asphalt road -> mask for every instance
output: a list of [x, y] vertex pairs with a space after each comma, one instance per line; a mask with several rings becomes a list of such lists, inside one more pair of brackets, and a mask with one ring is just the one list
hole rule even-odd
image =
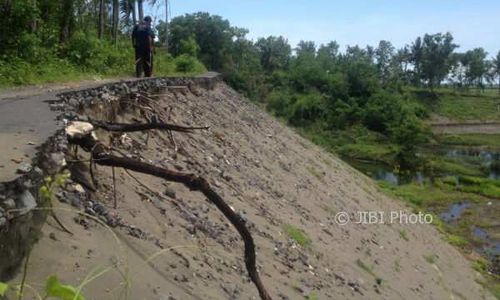
[[46, 93], [48, 94], [6, 99], [0, 100], [0, 182], [5, 182], [13, 180], [17, 177], [16, 171], [18, 167], [26, 163], [31, 163], [32, 158], [36, 152], [36, 147], [41, 145], [45, 140], [53, 134], [56, 129], [56, 123], [55, 121], [56, 113], [51, 111], [48, 104], [44, 101], [55, 99], [55, 93]]

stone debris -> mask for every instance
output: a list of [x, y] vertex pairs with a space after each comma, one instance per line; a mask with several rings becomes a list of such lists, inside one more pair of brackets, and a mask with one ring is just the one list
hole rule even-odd
[[32, 171], [33, 168], [31, 164], [27, 163], [23, 163], [25, 164], [22, 164], [18, 167], [16, 172], [19, 174], [26, 174]]
[[90, 134], [94, 131], [94, 126], [91, 124], [87, 122], [76, 121], [72, 121], [66, 128], [65, 131], [67, 136], [71, 138], [77, 139], [82, 138]]

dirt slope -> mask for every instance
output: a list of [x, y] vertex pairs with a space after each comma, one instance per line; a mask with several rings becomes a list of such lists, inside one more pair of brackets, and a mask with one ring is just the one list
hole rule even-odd
[[[405, 209], [400, 201], [389, 198], [377, 190], [373, 182], [334, 156], [320, 149], [245, 100], [221, 82], [211, 91], [198, 88], [185, 92], [168, 92], [160, 97], [158, 107], [172, 107], [172, 122], [188, 125], [210, 125], [212, 130], [189, 135], [174, 133], [179, 150], [176, 154], [166, 133], [154, 131], [145, 146], [146, 133], [128, 134], [121, 148], [130, 155], [168, 168], [197, 173], [206, 177], [235, 209], [247, 218], [258, 248], [258, 263], [263, 280], [274, 299], [365, 299], [494, 299], [477, 282], [481, 277], [458, 251], [442, 240], [442, 235], [430, 225], [409, 225], [391, 224], [367, 225], [349, 224], [339, 227], [333, 217], [342, 210], [351, 214], [361, 211], [396, 211]], [[138, 180], [153, 190], [168, 196], [157, 197], [122, 170], [116, 170], [118, 202], [118, 209], [113, 209], [111, 170], [98, 166], [99, 192], [90, 198], [91, 202], [100, 201], [113, 218], [119, 216], [127, 226], [117, 227], [111, 232], [91, 219], [79, 218], [70, 205], [57, 202], [57, 214], [74, 233], [74, 237], [62, 232], [50, 217], [43, 229], [44, 234], [31, 255], [27, 282], [39, 290], [48, 275], [57, 274], [66, 283], [78, 284], [92, 271], [107, 271], [82, 289], [88, 299], [124, 299], [128, 293], [128, 299], [257, 299], [257, 291], [247, 278], [242, 257], [243, 247], [238, 235], [218, 211], [199, 194], [191, 192], [179, 184], [166, 184], [161, 180], [144, 175], [133, 174]], [[283, 231], [286, 223], [303, 230], [311, 240], [310, 246], [301, 247]], [[100, 140], [108, 142], [109, 135], [99, 131]], [[131, 113], [122, 116], [119, 121], [131, 121]], [[97, 111], [87, 111], [91, 116], [98, 117]], [[81, 201], [84, 206], [89, 206], [88, 201]]]

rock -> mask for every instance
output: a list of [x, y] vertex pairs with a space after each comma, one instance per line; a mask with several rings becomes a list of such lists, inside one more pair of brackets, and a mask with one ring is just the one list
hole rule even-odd
[[83, 187], [79, 184], [75, 184], [73, 187], [76, 192], [80, 194], [85, 194], [85, 191]]
[[67, 126], [65, 130], [67, 135], [71, 138], [76, 138], [74, 139], [82, 138], [87, 135], [91, 133], [94, 129], [93, 125], [87, 122], [73, 121], [75, 122], [72, 122]]
[[42, 176], [43, 174], [43, 172], [40, 168], [36, 167], [35, 166], [34, 171], [37, 176]]
[[81, 207], [81, 194], [71, 193], [65, 193], [63, 198], [60, 200], [67, 203], [77, 208]]
[[196, 234], [196, 226], [192, 225], [194, 224], [189, 224], [186, 226], [186, 230], [192, 235]]
[[177, 281], [184, 282], [188, 282], [188, 278], [184, 275], [180, 274], [182, 275], [177, 275], [177, 273], [174, 277], [174, 280]]
[[129, 86], [125, 83], [124, 82], [121, 86], [124, 93], [129, 94], [131, 93]]
[[16, 172], [19, 174], [26, 174], [32, 171], [32, 165], [28, 163], [24, 163], [18, 167]]
[[68, 104], [71, 106], [75, 107], [79, 105], [81, 103], [75, 98], [71, 98], [68, 100]]
[[210, 209], [207, 205], [203, 204], [202, 204], [200, 208], [201, 211], [205, 214], [207, 214], [208, 213]]
[[99, 203], [95, 203], [93, 207], [93, 210], [99, 215], [105, 216], [108, 215], [108, 211], [107, 210], [103, 205]]
[[7, 224], [7, 219], [4, 217], [0, 217], [0, 228], [5, 226], [6, 222]]
[[19, 201], [20, 206], [19, 209], [19, 214], [22, 215], [26, 214], [35, 208], [37, 205], [36, 201], [32, 194], [27, 190], [21, 194]]
[[16, 208], [16, 204], [15, 201], [11, 198], [9, 198], [3, 202], [5, 207], [8, 211], [10, 209], [14, 209]]
[[167, 210], [167, 206], [160, 200], [156, 197], [152, 197], [151, 200], [154, 206], [160, 210], [161, 214], [165, 215]]
[[57, 240], [56, 236], [54, 232], [52, 232], [49, 234], [49, 238], [55, 241], [57, 241]]
[[171, 189], [173, 188], [167, 187], [164, 192], [165, 195], [171, 198], [176, 199], [176, 194], [175, 190]]
[[51, 153], [50, 158], [52, 162], [52, 165], [57, 167], [60, 168], [66, 166], [66, 162], [64, 154], [60, 152], [55, 152], [57, 153]]

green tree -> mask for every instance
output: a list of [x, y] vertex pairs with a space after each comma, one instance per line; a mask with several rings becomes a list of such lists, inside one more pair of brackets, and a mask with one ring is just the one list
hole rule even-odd
[[483, 80], [488, 70], [488, 64], [486, 60], [487, 52], [482, 48], [475, 48], [475, 49], [467, 51], [464, 55], [463, 61], [465, 62], [464, 66], [466, 70], [465, 75], [469, 84], [474, 84], [475, 82], [478, 87], [483, 87]]
[[321, 65], [323, 69], [327, 70], [329, 72], [334, 72], [336, 64], [337, 66], [338, 64], [339, 49], [339, 45], [336, 41], [332, 41], [325, 45], [323, 43], [318, 49], [317, 54], [317, 58]]
[[420, 86], [422, 78], [423, 51], [422, 39], [421, 37], [417, 37], [413, 44], [411, 46], [411, 58], [410, 60], [413, 64], [413, 84], [416, 86]]
[[222, 71], [224, 64], [231, 60], [231, 49], [233, 40], [246, 31], [236, 27], [232, 27], [228, 21], [219, 16], [206, 13], [200, 12], [193, 14], [188, 14], [174, 18], [170, 23], [170, 50], [173, 55], [178, 55], [182, 53], [182, 42], [193, 36], [200, 48], [198, 53], [201, 60], [210, 70]]
[[442, 34], [441, 32], [433, 35], [426, 34], [423, 39], [421, 72], [422, 77], [427, 83], [428, 87], [433, 88], [440, 85], [441, 83], [449, 73], [452, 66], [451, 62], [453, 52], [458, 46], [453, 43], [453, 36], [449, 33]]
[[305, 56], [313, 58], [316, 56], [316, 46], [314, 42], [312, 41], [300, 41], [295, 49], [297, 57], [300, 58]]
[[380, 79], [383, 85], [387, 84], [389, 80], [390, 76], [390, 67], [392, 59], [393, 58], [395, 49], [389, 41], [382, 40], [377, 47], [374, 52], [374, 56], [376, 60], [376, 64]]
[[500, 51], [499, 51], [494, 59], [493, 58], [491, 72], [494, 75], [492, 76], [496, 76], [498, 80], [498, 91], [500, 94]]
[[288, 68], [291, 54], [291, 47], [288, 42], [284, 37], [270, 36], [266, 38], [261, 38], [256, 42], [255, 46], [259, 54], [262, 67], [268, 72], [273, 72], [277, 70], [283, 70]]

